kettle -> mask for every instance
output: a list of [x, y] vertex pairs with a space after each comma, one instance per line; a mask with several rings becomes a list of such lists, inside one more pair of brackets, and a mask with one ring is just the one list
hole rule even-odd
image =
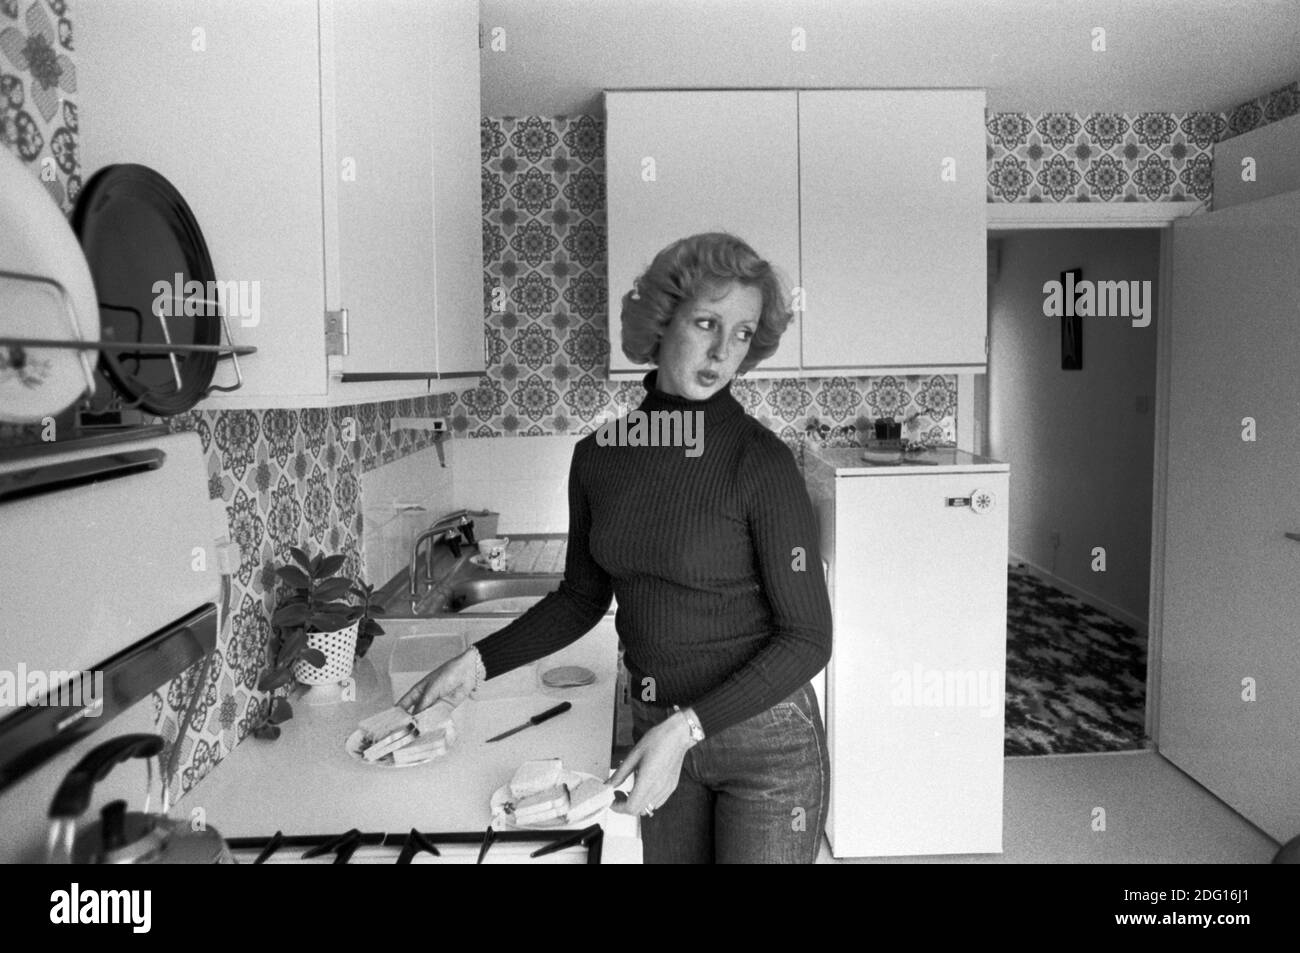
[[[185, 822], [168, 818], [169, 794], [160, 770], [162, 810], [158, 815], [149, 812], [149, 790], [152, 786], [153, 763], [164, 747], [164, 740], [156, 734], [126, 734], [95, 747], [69, 772], [56, 793], [49, 812], [50, 822], [47, 856], [48, 863], [235, 863], [224, 841], [215, 829], [191, 830]], [[126, 811], [126, 801], [116, 800], [103, 807], [99, 820], [77, 830], [77, 821], [87, 808], [95, 783], [105, 778], [116, 764], [135, 758], [146, 758], [147, 777], [145, 802], [142, 812]]]

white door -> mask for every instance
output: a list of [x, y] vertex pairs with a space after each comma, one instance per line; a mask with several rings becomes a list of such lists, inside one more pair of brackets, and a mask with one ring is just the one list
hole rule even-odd
[[[799, 281], [799, 195], [797, 95], [794, 91], [693, 91], [685, 92], [610, 92], [606, 94], [606, 170], [608, 221], [608, 296], [611, 371], [648, 371], [650, 367], [632, 364], [621, 351], [621, 300], [660, 250], [675, 240], [700, 232], [728, 231], [743, 239], [781, 272], [790, 291]], [[759, 366], [758, 371], [799, 367], [799, 317], [797, 313], [776, 354]]]
[[[1173, 228], [1167, 529], [1158, 748], [1162, 754], [1275, 839], [1286, 840], [1300, 833], [1300, 545], [1284, 533], [1300, 533], [1300, 344], [1300, 193], [1291, 193], [1179, 222]], [[1243, 440], [1244, 417], [1254, 420], [1255, 440]]]

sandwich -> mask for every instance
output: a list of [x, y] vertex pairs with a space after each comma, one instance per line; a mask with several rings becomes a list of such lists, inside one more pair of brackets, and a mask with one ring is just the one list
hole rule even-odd
[[610, 806], [614, 800], [614, 790], [597, 778], [585, 778], [572, 785], [565, 783], [562, 763], [560, 758], [525, 762], [516, 772], [509, 785], [510, 795], [504, 808], [516, 823], [526, 825], [558, 820], [573, 822], [592, 817]]
[[553, 789], [562, 782], [562, 763], [560, 759], [526, 761], [515, 773], [510, 783], [511, 799], [516, 802]]
[[583, 780], [575, 786], [568, 788], [568, 809], [566, 813], [566, 820], [572, 822], [589, 817], [609, 807], [614, 801], [614, 789], [597, 778], [591, 777]]
[[413, 715], [397, 705], [387, 708], [361, 721], [359, 727], [362, 733], [361, 755], [367, 762], [377, 762], [386, 759], [397, 764], [405, 764], [446, 754], [456, 735], [452, 714], [456, 707], [442, 699], [427, 708]]
[[446, 755], [455, 736], [453, 728], [449, 723], [446, 728], [431, 732], [421, 733], [413, 740], [391, 751], [391, 758], [396, 765], [403, 765]]
[[413, 726], [408, 723], [404, 727], [394, 730], [388, 734], [374, 738], [364, 745], [361, 752], [364, 760], [374, 762], [411, 743], [417, 737]]
[[383, 710], [363, 720], [359, 726], [364, 735], [361, 744], [362, 757], [369, 762], [376, 762], [413, 740], [415, 736], [415, 730], [409, 714], [399, 707], [394, 706]]
[[522, 824], [535, 824], [562, 818], [569, 808], [568, 792], [562, 782], [563, 771], [561, 759], [546, 759], [525, 762], [515, 773], [509, 785], [510, 797], [506, 807], [507, 812], [513, 814], [515, 821]]
[[406, 731], [412, 727], [410, 714], [400, 707], [393, 706], [368, 717], [360, 722], [359, 727], [364, 735], [362, 747], [367, 748], [396, 732]]
[[452, 716], [456, 706], [444, 700], [440, 699], [430, 706], [408, 717], [420, 735], [438, 732], [452, 723]]
[[567, 788], [561, 783], [542, 791], [519, 799], [514, 804], [514, 815], [517, 823], [526, 824], [534, 824], [558, 819], [564, 816], [569, 808], [569, 800]]

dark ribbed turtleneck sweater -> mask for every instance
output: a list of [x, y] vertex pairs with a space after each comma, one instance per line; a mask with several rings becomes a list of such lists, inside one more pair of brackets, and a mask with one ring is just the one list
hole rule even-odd
[[708, 736], [782, 701], [824, 667], [831, 653], [831, 612], [821, 563], [815, 515], [792, 453], [776, 435], [744, 412], [727, 386], [705, 401], [695, 401], [656, 390], [657, 370], [644, 378], [647, 396], [637, 410], [703, 412], [700, 455], [690, 456], [682, 446], [602, 445], [595, 432], [576, 443], [569, 476], [569, 535], [564, 579], [559, 587], [513, 623], [477, 643], [489, 678], [557, 651], [591, 630], [617, 596], [616, 628], [623, 643], [634, 697], [645, 697], [652, 678], [656, 704], [692, 706]]

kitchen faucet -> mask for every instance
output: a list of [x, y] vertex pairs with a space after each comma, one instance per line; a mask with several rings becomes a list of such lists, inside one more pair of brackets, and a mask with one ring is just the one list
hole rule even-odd
[[418, 597], [418, 563], [421, 547], [427, 540], [426, 555], [426, 573], [432, 585], [433, 548], [437, 543], [445, 540], [456, 558], [461, 557], [461, 543], [474, 544], [474, 522], [464, 509], [443, 517], [417, 536], [412, 548], [409, 569], [409, 591], [413, 607]]

